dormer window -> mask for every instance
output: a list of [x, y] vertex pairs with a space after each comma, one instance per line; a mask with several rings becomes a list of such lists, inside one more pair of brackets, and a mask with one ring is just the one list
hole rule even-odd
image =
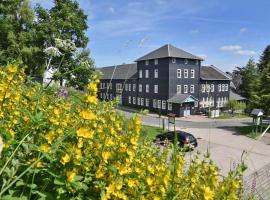
[[172, 63], [176, 63], [176, 58], [172, 58]]
[[149, 60], [145, 60], [145, 65], [149, 65]]
[[155, 65], [158, 65], [158, 59], [155, 59], [154, 61]]
[[184, 63], [187, 64], [188, 64], [188, 59], [185, 59]]

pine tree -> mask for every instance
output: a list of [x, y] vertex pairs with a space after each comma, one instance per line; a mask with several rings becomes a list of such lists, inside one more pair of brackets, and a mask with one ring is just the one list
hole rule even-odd
[[266, 68], [267, 68], [267, 66], [270, 62], [270, 45], [268, 45], [263, 52], [263, 53], [260, 58], [259, 65], [258, 63], [259, 71], [263, 72], [262, 71]]

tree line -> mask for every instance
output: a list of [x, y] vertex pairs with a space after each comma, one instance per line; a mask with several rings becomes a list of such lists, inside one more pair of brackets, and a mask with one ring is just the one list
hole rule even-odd
[[54, 0], [53, 5], [50, 9], [45, 8], [38, 4], [32, 6], [28, 0], [14, 0], [10, 1], [0, 1], [0, 67], [15, 62], [20, 64], [25, 67], [25, 73], [36, 80], [43, 80], [45, 70], [53, 70], [52, 80], [62, 83], [65, 79], [69, 86], [83, 87], [87, 82], [94, 69], [94, 63], [90, 56], [90, 52], [87, 48], [88, 40], [85, 33], [88, 27], [87, 22], [87, 16], [79, 6], [78, 2], [71, 0]]
[[233, 82], [235, 86], [236, 91], [240, 94], [247, 99], [247, 110], [248, 114], [253, 108], [259, 108], [263, 109], [268, 116], [270, 113], [270, 45], [268, 45], [263, 52], [260, 58], [259, 62], [256, 63], [253, 58], [249, 59], [248, 63], [243, 67], [237, 67], [232, 73]]

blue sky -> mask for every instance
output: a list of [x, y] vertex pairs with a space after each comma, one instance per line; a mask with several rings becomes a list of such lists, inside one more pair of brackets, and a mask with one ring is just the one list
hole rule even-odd
[[[88, 16], [88, 25], [87, 36], [91, 39], [88, 46], [91, 51], [91, 55], [95, 62], [97, 67], [133, 62], [137, 58], [163, 45], [168, 43], [204, 58], [203, 64], [212, 64], [217, 66], [226, 71], [230, 71], [236, 66], [242, 66], [246, 64], [249, 58], [259, 59], [260, 55], [264, 49], [270, 42], [270, 11], [269, 13], [270, 2], [267, 0], [201, 0], [114, 0], [79, 0], [80, 5]], [[34, 3], [38, 2], [47, 7], [52, 6], [52, 0], [31, 0]]]

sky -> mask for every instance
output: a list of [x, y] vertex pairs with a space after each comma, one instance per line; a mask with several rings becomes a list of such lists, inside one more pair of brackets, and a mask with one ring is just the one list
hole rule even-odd
[[[139, 57], [166, 44], [171, 44], [200, 57], [204, 58], [203, 65], [214, 65], [225, 71], [232, 71], [235, 66], [243, 66], [247, 63], [248, 59], [253, 58], [257, 61], [265, 48], [270, 44], [270, 1], [266, 0], [168, 0], [78, 0], [81, 7], [88, 16], [88, 29], [86, 33], [90, 40], [88, 46], [91, 52], [91, 56], [94, 60], [97, 67], [101, 67], [115, 65], [125, 63], [131, 63]], [[53, 0], [31, 0], [32, 4], [39, 3], [49, 9], [52, 4]]]

